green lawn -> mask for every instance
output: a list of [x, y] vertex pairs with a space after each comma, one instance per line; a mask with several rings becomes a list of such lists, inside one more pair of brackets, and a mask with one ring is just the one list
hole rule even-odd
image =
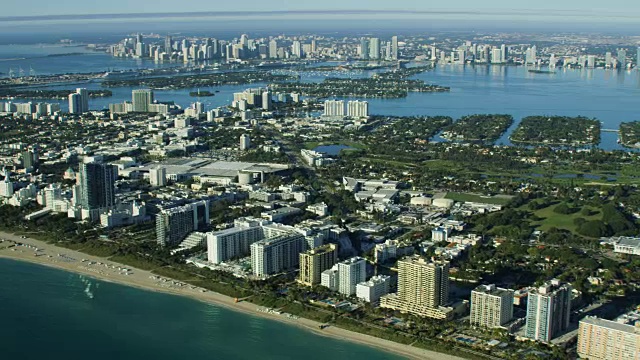
[[543, 220], [532, 222], [532, 225], [539, 230], [546, 231], [553, 227], [568, 230], [577, 234], [577, 227], [574, 223], [574, 220], [581, 217], [588, 221], [595, 220], [602, 220], [602, 213], [599, 208], [588, 207], [594, 214], [590, 216], [585, 216], [581, 214], [581, 210], [572, 214], [559, 214], [553, 211], [559, 204], [554, 204], [554, 205], [532, 212], [537, 216]]
[[492, 204], [499, 205], [505, 205], [510, 202], [512, 197], [508, 196], [502, 196], [498, 197], [494, 196], [484, 196], [472, 194], [464, 193], [448, 192], [445, 198], [447, 199], [451, 199], [458, 202], [472, 202]]
[[391, 160], [384, 158], [360, 157], [360, 161], [368, 161], [374, 163], [383, 163], [383, 164], [396, 166], [402, 168], [415, 168], [416, 166], [414, 163], [410, 162], [405, 162], [393, 160]]
[[362, 150], [368, 148], [364, 144], [357, 142], [349, 141], [345, 140], [345, 141], [340, 140], [338, 141], [328, 141], [316, 142], [318, 141], [310, 142], [305, 142], [304, 144], [304, 148], [310, 150], [312, 150], [319, 146], [330, 145], [335, 145], [339, 144], [343, 145], [348, 146], [357, 150]]

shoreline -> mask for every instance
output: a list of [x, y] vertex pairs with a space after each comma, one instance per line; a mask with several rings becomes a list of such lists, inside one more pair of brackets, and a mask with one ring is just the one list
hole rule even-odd
[[[60, 247], [41, 241], [3, 232], [0, 232], [0, 239], [26, 244], [32, 247], [9, 247], [7, 241], [0, 243], [0, 258], [22, 261], [89, 276], [99, 280], [115, 283], [148, 291], [160, 292], [173, 295], [187, 297], [201, 302], [265, 319], [277, 321], [301, 328], [316, 335], [325, 336], [344, 341], [367, 346], [396, 355], [410, 359], [435, 360], [463, 360], [463, 358], [398, 343], [388, 340], [358, 333], [332, 326], [319, 330], [321, 323], [303, 318], [294, 319], [261, 311], [263, 307], [247, 302], [240, 302], [236, 303], [234, 298], [211, 291], [202, 292], [199, 288], [186, 284], [156, 275], [148, 271], [138, 269], [103, 258]], [[37, 257], [35, 247], [39, 249]]]

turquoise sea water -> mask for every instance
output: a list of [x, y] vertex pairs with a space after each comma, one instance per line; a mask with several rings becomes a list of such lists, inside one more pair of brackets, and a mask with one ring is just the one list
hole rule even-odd
[[186, 298], [141, 290], [87, 278], [80, 275], [27, 263], [0, 258], [0, 359], [74, 359], [89, 358], [93, 360], [110, 359], [175, 359], [186, 358], [209, 359], [333, 359], [368, 360], [399, 359], [399, 357], [371, 348], [320, 336], [293, 326], [232, 311]]

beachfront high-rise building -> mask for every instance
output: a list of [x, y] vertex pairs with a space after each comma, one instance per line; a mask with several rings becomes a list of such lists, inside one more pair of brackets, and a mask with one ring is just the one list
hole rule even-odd
[[424, 258], [417, 256], [406, 258], [398, 262], [399, 273], [398, 292], [399, 296], [411, 303], [433, 308], [444, 305], [448, 303], [449, 291], [449, 263], [438, 261], [427, 263]]
[[208, 261], [217, 264], [236, 257], [245, 256], [250, 253], [250, 245], [265, 238], [265, 233], [263, 227], [271, 223], [265, 220], [250, 218], [240, 218], [235, 220], [233, 228], [212, 232], [207, 234], [207, 243]]
[[209, 221], [209, 203], [206, 199], [178, 207], [163, 210], [156, 215], [156, 235], [158, 244], [162, 246], [168, 246], [176, 245], [187, 237], [192, 231], [203, 231], [208, 227]]
[[398, 36], [393, 36], [391, 39], [391, 52], [390, 56], [392, 60], [398, 60], [399, 51], [398, 44]]
[[347, 105], [347, 113], [349, 117], [354, 118], [367, 118], [369, 115], [368, 102], [355, 100], [356, 101], [349, 101]]
[[389, 293], [391, 285], [391, 277], [386, 275], [376, 275], [367, 281], [363, 282], [357, 284], [356, 289], [356, 297], [370, 303], [374, 304], [378, 304], [380, 298], [385, 295]]
[[640, 327], [602, 319], [595, 317], [589, 316], [582, 319], [579, 324], [577, 348], [577, 352], [580, 358], [584, 359], [603, 360], [616, 360], [637, 359], [640, 355]]
[[69, 104], [69, 113], [74, 114], [82, 114], [89, 111], [89, 107], [88, 103], [89, 95], [87, 89], [83, 88], [78, 88], [75, 93], [73, 93], [68, 96]]
[[345, 104], [343, 100], [326, 100], [324, 103], [324, 116], [328, 116], [332, 117], [337, 116], [345, 116]]
[[452, 317], [452, 310], [443, 307], [448, 303], [449, 295], [449, 263], [445, 261], [428, 261], [417, 254], [398, 261], [398, 294], [391, 294], [381, 298], [381, 306], [420, 316], [442, 319], [448, 319]]
[[540, 287], [529, 292], [525, 331], [525, 336], [532, 339], [544, 342], [549, 342], [563, 331], [568, 328], [571, 309], [571, 286], [567, 284], [563, 284], [556, 280], [552, 280]]
[[305, 239], [303, 235], [299, 233], [292, 232], [290, 233], [281, 235], [260, 240], [250, 245], [252, 270], [254, 275], [258, 277], [264, 277], [286, 271], [295, 269], [299, 265], [300, 253], [304, 250], [305, 244]]
[[481, 285], [472, 291], [471, 298], [470, 325], [475, 326], [494, 328], [501, 327], [510, 321], [513, 317], [513, 302], [514, 292], [511, 290], [499, 288], [494, 285]]
[[307, 286], [313, 286], [321, 283], [321, 276], [322, 272], [333, 267], [336, 263], [338, 258], [338, 249], [336, 244], [328, 244], [312, 249], [300, 254], [300, 271], [298, 281], [300, 283]]
[[380, 51], [381, 53], [380, 44], [380, 39], [378, 38], [371, 38], [369, 42], [369, 58], [373, 60], [379, 60], [380, 58]]
[[507, 63], [508, 54], [508, 50], [505, 44], [502, 44], [500, 48], [501, 54], [501, 63]]
[[338, 263], [338, 290], [341, 294], [349, 296], [355, 294], [357, 284], [366, 281], [366, 259], [359, 257], [354, 257]]
[[639, 70], [640, 70], [640, 47], [637, 48], [636, 61], [636, 69]]
[[338, 265], [334, 265], [331, 269], [328, 269], [322, 272], [321, 277], [321, 285], [333, 291], [338, 291], [339, 283], [339, 276]]
[[251, 148], [251, 140], [249, 135], [247, 134], [242, 134], [240, 137], [239, 147], [241, 151], [245, 151]]
[[94, 163], [81, 163], [79, 169], [80, 205], [82, 209], [89, 210], [108, 208], [115, 205], [115, 184], [118, 174], [118, 170], [116, 166], [92, 162]]
[[148, 89], [138, 89], [132, 91], [132, 96], [133, 112], [149, 112], [149, 106], [154, 100], [154, 94], [152, 90]]

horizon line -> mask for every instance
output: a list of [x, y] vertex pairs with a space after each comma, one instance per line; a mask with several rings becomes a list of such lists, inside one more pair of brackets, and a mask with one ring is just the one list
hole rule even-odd
[[281, 10], [259, 11], [241, 11], [169, 12], [134, 13], [84, 14], [23, 15], [17, 16], [1, 16], [0, 20], [9, 22], [43, 20], [81, 20], [104, 19], [130, 19], [155, 17], [159, 18], [180, 17], [211, 17], [264, 15], [265, 16], [290, 15], [379, 15], [383, 14], [406, 15], [494, 15], [498, 16], [519, 15], [540, 15], [556, 17], [580, 17], [591, 16], [598, 17], [607, 16], [619, 18], [637, 18], [638, 15], [620, 13], [596, 11], [551, 9], [520, 9], [498, 10], [400, 10], [396, 9], [390, 10], [324, 9], [326, 10]]

